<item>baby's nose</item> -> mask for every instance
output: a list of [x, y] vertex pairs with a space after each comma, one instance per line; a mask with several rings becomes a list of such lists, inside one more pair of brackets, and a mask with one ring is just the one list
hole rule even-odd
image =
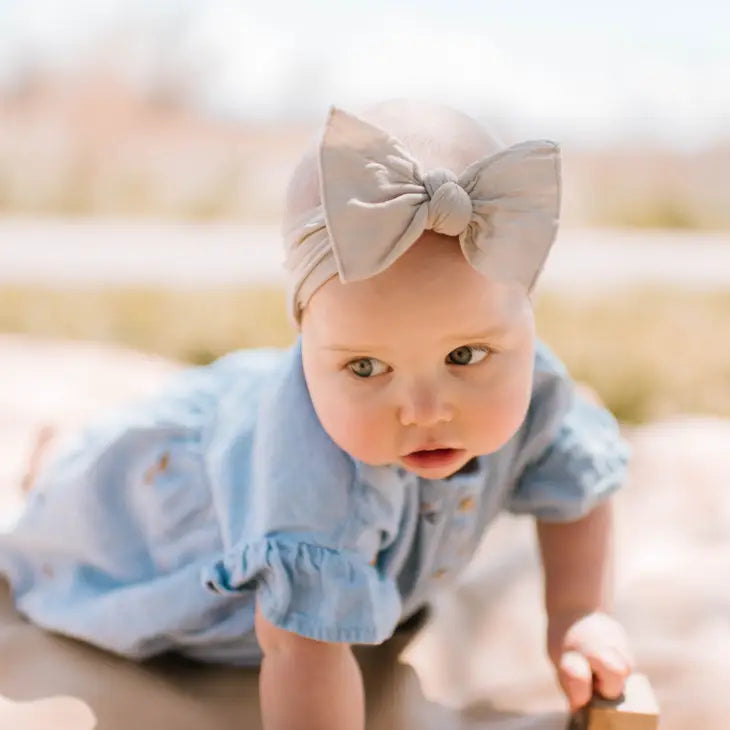
[[454, 410], [453, 406], [443, 394], [431, 389], [418, 388], [410, 392], [404, 398], [399, 410], [399, 420], [404, 427], [413, 425], [426, 427], [453, 420]]

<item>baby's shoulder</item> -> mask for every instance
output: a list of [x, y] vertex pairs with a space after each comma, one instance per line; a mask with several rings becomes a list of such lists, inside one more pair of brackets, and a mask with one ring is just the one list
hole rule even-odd
[[550, 377], [560, 379], [570, 380], [567, 368], [557, 355], [553, 352], [549, 346], [541, 340], [537, 340], [535, 348], [534, 363], [536, 377]]
[[162, 411], [188, 411], [200, 414], [205, 421], [233, 419], [239, 419], [247, 412], [254, 410], [267, 387], [276, 381], [289, 355], [289, 350], [273, 348], [258, 348], [232, 351], [207, 364], [185, 367], [170, 377], [155, 394], [145, 400], [132, 404], [144, 409]]
[[[228, 519], [237, 522], [230, 529], [231, 534], [259, 535], [304, 533], [316, 534], [334, 544], [359, 531], [359, 517], [373, 502], [356, 462], [330, 438], [319, 421], [310, 397], [303, 371], [299, 343], [286, 353], [275, 371], [267, 373], [254, 393], [248, 388], [237, 388], [235, 394], [221, 402], [211, 438], [206, 449], [207, 470], [219, 504], [231, 506]], [[246, 502], [245, 509], [234, 508], [243, 498]]]
[[521, 427], [512, 442], [517, 450], [532, 453], [542, 453], [547, 447], [573, 449], [597, 439], [596, 434], [608, 441], [618, 440], [618, 427], [612, 414], [601, 403], [588, 401], [578, 390], [567, 368], [556, 354], [544, 343], [538, 342], [535, 352], [535, 365], [532, 392], [528, 411]]
[[305, 490], [316, 485], [340, 485], [353, 481], [355, 462], [333, 442], [322, 426], [313, 406], [303, 372], [300, 344], [298, 340], [290, 349], [281, 352], [234, 353], [214, 366], [219, 370], [215, 377], [230, 384], [220, 394], [210, 446], [220, 451], [232, 449], [236, 443], [245, 447], [249, 454], [252, 478], [274, 488], [291, 484]]
[[270, 379], [258, 403], [255, 445], [256, 452], [281, 478], [292, 479], [300, 485], [308, 481], [314, 484], [341, 484], [353, 481], [355, 465], [354, 460], [333, 441], [322, 425], [313, 405], [303, 371], [300, 342], [297, 343], [288, 354], [276, 376]]
[[271, 348], [257, 348], [232, 351], [205, 365], [193, 366], [186, 368], [170, 379], [166, 393], [205, 391], [213, 395], [229, 395], [234, 388], [245, 389], [252, 386], [258, 389], [276, 378], [287, 359], [289, 351], [285, 349]]
[[566, 367], [556, 354], [543, 342], [538, 340], [535, 350], [534, 361], [534, 373], [530, 405], [526, 421], [552, 421], [553, 417], [562, 412], [568, 407], [573, 396], [574, 385]]

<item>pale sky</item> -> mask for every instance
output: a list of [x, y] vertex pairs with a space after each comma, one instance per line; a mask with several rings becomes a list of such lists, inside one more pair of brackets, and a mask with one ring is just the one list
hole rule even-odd
[[214, 113], [260, 120], [296, 117], [317, 120], [332, 103], [353, 109], [376, 100], [396, 96], [415, 96], [450, 103], [480, 117], [501, 119], [515, 137], [532, 134], [599, 143], [632, 136], [682, 147], [706, 144], [730, 132], [730, 4], [713, 0], [613, 0], [608, 3], [531, 0], [478, 1], [344, 0], [196, 1], [82, 0], [0, 0], [0, 83], [8, 83], [15, 69], [32, 62], [60, 69], [84, 66], [100, 48], [113, 49], [117, 65], [132, 80], [143, 85], [155, 68], [180, 61], [198, 81], [198, 100]]

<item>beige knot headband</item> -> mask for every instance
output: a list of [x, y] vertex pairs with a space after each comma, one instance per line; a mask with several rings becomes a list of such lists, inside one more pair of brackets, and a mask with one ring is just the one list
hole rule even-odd
[[316, 289], [337, 274], [342, 282], [364, 280], [383, 271], [408, 250], [426, 229], [458, 238], [466, 260], [477, 270], [498, 280], [517, 280], [530, 290], [539, 274], [556, 235], [560, 202], [560, 156], [557, 144], [547, 141], [527, 141], [475, 161], [459, 174], [442, 167], [425, 171], [397, 139], [377, 127], [334, 107], [330, 112], [319, 148], [319, 180], [321, 205], [308, 212], [285, 236], [286, 266], [291, 271], [290, 302], [293, 319], [299, 324], [303, 308]]

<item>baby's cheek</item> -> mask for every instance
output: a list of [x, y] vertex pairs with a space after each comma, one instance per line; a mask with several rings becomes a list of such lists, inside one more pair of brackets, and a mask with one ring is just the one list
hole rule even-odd
[[337, 445], [355, 458], [366, 463], [375, 465], [387, 463], [393, 458], [392, 449], [392, 440], [389, 436], [388, 424], [379, 409], [358, 404], [349, 406], [341, 402], [339, 406], [329, 411], [323, 425], [330, 436]]
[[531, 391], [531, 379], [527, 381], [524, 377], [508, 378], [497, 388], [491, 389], [490, 393], [477, 404], [474, 413], [474, 431], [479, 434], [479, 452], [486, 453], [496, 451], [508, 442], [522, 425], [529, 406]]

